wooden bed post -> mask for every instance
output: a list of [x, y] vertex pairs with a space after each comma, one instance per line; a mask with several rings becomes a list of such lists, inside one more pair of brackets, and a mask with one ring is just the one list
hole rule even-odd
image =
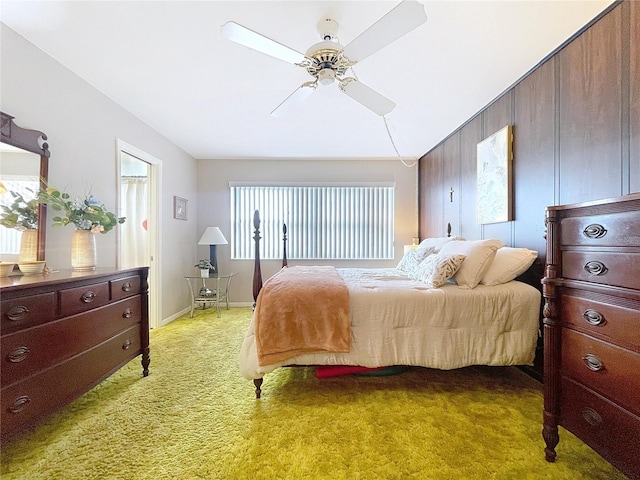
[[256, 399], [260, 399], [261, 397], [261, 386], [263, 382], [263, 378], [256, 378], [258, 379], [254, 379], [253, 382], [255, 387], [255, 391]]
[[254, 269], [253, 282], [253, 286], [254, 310], [256, 305], [257, 299], [263, 284], [262, 279], [260, 263], [260, 234], [259, 230], [260, 224], [260, 219], [259, 212], [257, 209], [254, 213], [253, 223], [254, 225], [254, 237], [253, 237], [255, 244]]
[[[259, 229], [260, 225], [260, 219], [259, 212], [257, 209], [254, 213], [253, 223], [254, 225], [254, 237], [253, 237], [255, 245], [254, 267], [253, 284], [253, 295], [254, 301], [253, 308], [255, 309], [258, 296], [263, 286], [260, 263], [260, 233]], [[261, 395], [261, 386], [263, 382], [263, 378], [253, 379], [253, 381], [255, 388], [255, 394], [257, 399], [260, 399]]]
[[287, 258], [287, 228], [286, 224], [283, 224], [283, 256], [282, 267], [286, 267], [288, 265]]

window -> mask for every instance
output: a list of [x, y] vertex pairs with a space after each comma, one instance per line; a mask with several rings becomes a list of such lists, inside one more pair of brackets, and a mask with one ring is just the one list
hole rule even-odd
[[282, 224], [287, 225], [287, 257], [293, 259], [393, 259], [394, 195], [394, 185], [384, 184], [312, 186], [285, 186], [239, 185], [231, 184], [231, 217], [232, 221], [231, 244], [231, 258], [236, 259], [254, 259], [253, 218], [255, 209], [260, 212], [261, 247], [260, 256], [265, 259], [282, 259]]

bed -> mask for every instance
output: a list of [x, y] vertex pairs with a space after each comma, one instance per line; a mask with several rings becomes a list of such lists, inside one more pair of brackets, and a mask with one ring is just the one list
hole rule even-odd
[[[473, 365], [531, 365], [534, 359], [539, 330], [541, 292], [531, 285], [508, 278], [523, 273], [533, 262], [538, 253], [529, 250], [504, 247], [496, 240], [470, 242], [457, 238], [425, 239], [427, 254], [423, 256], [408, 252], [396, 268], [348, 268], [289, 266], [285, 255], [282, 269], [262, 284], [259, 251], [259, 215], [254, 214], [255, 240], [254, 294], [255, 310], [239, 354], [240, 371], [245, 378], [254, 381], [257, 399], [261, 394], [262, 378], [281, 366], [353, 366], [373, 368], [403, 365], [443, 369], [452, 369]], [[454, 257], [457, 266], [448, 265], [437, 279], [420, 277], [415, 270], [419, 266]], [[481, 244], [485, 253], [478, 271], [477, 248]], [[277, 344], [266, 345], [271, 336]], [[494, 262], [503, 268], [496, 271]], [[512, 262], [504, 262], [507, 254]], [[286, 226], [283, 241], [286, 246]]]

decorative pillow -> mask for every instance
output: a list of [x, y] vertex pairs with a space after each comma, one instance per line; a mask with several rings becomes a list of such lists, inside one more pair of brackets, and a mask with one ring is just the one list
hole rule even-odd
[[458, 270], [466, 256], [458, 254], [446, 255], [441, 253], [431, 255], [421, 262], [420, 264], [411, 276], [412, 278], [425, 284], [430, 288], [438, 288], [445, 284]]
[[452, 237], [447, 237], [427, 238], [422, 241], [418, 246], [418, 250], [427, 249], [433, 247], [434, 249], [434, 253], [438, 253], [442, 247], [442, 246], [451, 241], [464, 240], [464, 238], [457, 236]]
[[498, 249], [504, 246], [504, 243], [496, 239], [487, 239], [489, 240], [466, 241], [459, 241], [449, 242], [444, 245], [440, 251], [441, 254], [461, 254], [466, 256], [464, 261], [456, 273], [453, 279], [458, 285], [464, 288], [475, 288], [481, 280], [491, 264], [495, 256]]
[[407, 273], [412, 273], [424, 259], [428, 256], [433, 253], [434, 248], [424, 249], [425, 250], [413, 249], [408, 251], [402, 258], [398, 264], [396, 268], [397, 269]]
[[495, 258], [482, 278], [481, 283], [485, 285], [497, 285], [509, 282], [525, 272], [531, 266], [538, 256], [538, 252], [524, 248], [501, 247], [497, 250]]

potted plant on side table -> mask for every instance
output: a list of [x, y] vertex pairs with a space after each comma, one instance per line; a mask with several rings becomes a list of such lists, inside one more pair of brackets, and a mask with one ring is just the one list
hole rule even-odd
[[206, 278], [209, 276], [210, 270], [214, 270], [214, 268], [209, 259], [202, 259], [194, 266], [200, 269], [201, 277], [205, 277]]

